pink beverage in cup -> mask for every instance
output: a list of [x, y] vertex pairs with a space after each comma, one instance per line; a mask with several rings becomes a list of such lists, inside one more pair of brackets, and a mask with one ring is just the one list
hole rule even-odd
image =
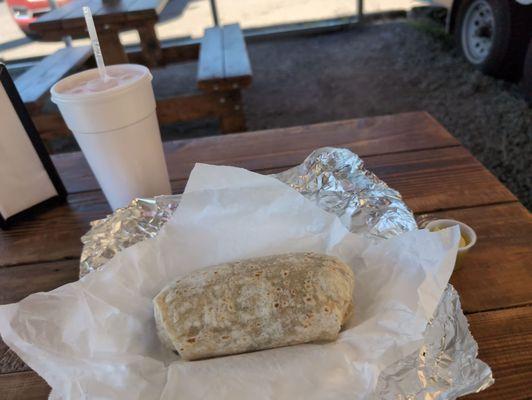
[[52, 101], [57, 104], [66, 124], [73, 133], [108, 201], [113, 209], [125, 206], [135, 197], [151, 197], [162, 194], [170, 194], [171, 191], [155, 109], [156, 105], [151, 84], [152, 76], [145, 66], [131, 64], [107, 66], [108, 80], [101, 80], [97, 69], [87, 70], [68, 77], [55, 84], [51, 89]]
[[142, 78], [145, 71], [137, 68], [131, 68], [131, 65], [120, 65], [115, 68], [108, 67], [106, 68], [107, 76], [107, 80], [102, 80], [99, 75], [95, 77], [91, 75], [83, 76], [78, 79], [67, 82], [61, 88], [60, 94], [87, 94], [96, 93], [121, 86], [124, 87]]

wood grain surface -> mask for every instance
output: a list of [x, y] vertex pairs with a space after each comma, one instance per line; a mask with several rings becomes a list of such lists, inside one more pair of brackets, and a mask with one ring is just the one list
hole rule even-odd
[[72, 282], [79, 278], [79, 259], [74, 259], [51, 262], [22, 265], [14, 267], [0, 268], [0, 305], [18, 302], [32, 293], [50, 291], [64, 284]]
[[243, 34], [239, 24], [231, 24], [223, 27], [224, 68], [224, 79], [232, 80], [232, 78], [243, 79], [250, 79], [252, 75], [251, 65], [249, 59]]
[[[466, 151], [461, 146], [431, 150], [426, 150], [365, 157], [367, 167], [374, 172], [392, 187], [402, 193], [404, 199], [414, 212], [420, 213], [446, 209], [515, 201], [515, 197], [503, 186]], [[104, 217], [110, 210], [101, 192], [91, 191], [70, 195], [66, 204], [45, 212], [36, 217], [18, 224], [16, 229], [0, 232], [0, 251], [2, 255], [0, 266], [78, 257], [82, 248], [78, 238], [88, 230], [90, 221]], [[281, 155], [281, 166], [267, 169], [261, 169], [267, 165], [254, 159], [239, 160], [236, 165], [263, 173], [278, 172], [298, 163], [300, 159], [288, 159]], [[173, 193], [181, 193], [186, 185], [186, 179], [172, 180]], [[177, 165], [176, 169], [182, 168], [187, 171], [191, 165]], [[442, 187], [446, 187], [449, 191], [442, 191]]]
[[42, 400], [47, 399], [50, 392], [50, 388], [42, 378], [33, 371], [27, 371], [29, 372], [24, 372], [8, 374], [0, 374], [0, 380], [1, 400]]
[[[492, 388], [467, 398], [482, 399], [522, 400], [531, 398], [532, 364], [532, 272], [532, 221], [529, 213], [503, 185], [449, 135], [444, 129], [425, 113], [404, 114], [266, 131], [167, 143], [165, 149], [174, 192], [182, 191], [195, 161], [244, 167], [264, 174], [280, 171], [299, 163], [315, 148], [326, 146], [346, 147], [360, 154], [368, 167], [391, 186], [401, 192], [405, 200], [416, 213], [458, 219], [472, 226], [478, 234], [478, 243], [468, 254], [461, 269], [454, 272], [451, 281], [460, 293], [462, 304], [480, 349], [480, 358], [492, 367], [496, 381]], [[111, 211], [80, 153], [55, 156], [54, 160], [71, 194], [68, 203], [21, 223], [9, 230], [0, 232], [0, 304], [15, 302], [34, 292], [49, 290], [77, 279], [81, 245], [79, 238], [89, 227], [89, 222], [102, 217]], [[0, 340], [0, 399], [45, 399], [49, 391], [49, 386]]]
[[465, 397], [472, 400], [532, 400], [532, 306], [495, 311], [473, 314], [468, 316], [471, 331], [479, 346], [479, 358], [488, 364], [492, 368], [495, 384], [483, 392]]
[[474, 312], [532, 304], [532, 216], [519, 202], [501, 205], [446, 211], [434, 214], [439, 217], [456, 219], [469, 225], [476, 231], [478, 238], [477, 243], [468, 253], [461, 268], [453, 273], [451, 281], [460, 294], [463, 308], [465, 312]]
[[222, 28], [218, 27], [213, 27], [211, 28], [205, 29], [203, 38], [201, 42], [198, 66], [197, 80], [200, 82], [222, 79], [224, 75], [224, 62], [223, 41]]
[[[278, 129], [274, 129], [223, 136], [214, 136], [202, 138], [169, 142], [164, 142], [165, 154], [171, 180], [186, 179], [195, 162], [240, 166], [255, 169], [278, 167], [286, 167], [299, 163], [315, 149], [325, 146], [348, 147], [362, 157], [374, 155], [454, 146], [458, 146], [459, 142], [428, 114], [423, 112], [415, 112], [386, 116], [356, 119]], [[97, 183], [82, 154], [77, 152], [54, 155], [52, 158], [70, 194], [98, 189]], [[169, 113], [176, 107], [173, 103], [165, 107], [164, 113]]]
[[201, 41], [199, 61], [198, 65], [197, 84], [199, 89], [207, 91], [219, 91], [239, 89], [247, 86], [251, 83], [252, 77], [252, 71], [243, 34], [238, 23], [222, 26], [209, 28], [205, 30], [204, 36]]

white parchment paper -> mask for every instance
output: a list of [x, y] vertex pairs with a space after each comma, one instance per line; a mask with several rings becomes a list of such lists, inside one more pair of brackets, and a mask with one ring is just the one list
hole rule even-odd
[[[322, 210], [276, 179], [235, 168], [198, 164], [193, 171], [178, 209], [156, 238], [143, 241], [119, 253], [102, 269], [50, 292], [33, 294], [18, 303], [0, 307], [0, 333], [4, 341], [53, 387], [51, 397], [55, 399], [279, 399], [371, 399], [380, 371], [418, 348], [428, 321], [434, 312], [452, 271], [458, 245], [459, 231], [455, 228], [433, 233], [423, 230], [410, 232], [381, 242], [373, 242], [348, 232], [337, 217]], [[186, 362], [162, 347], [156, 335], [151, 300], [163, 286], [178, 277], [201, 267], [246, 258], [294, 251], [313, 251], [336, 255], [351, 266], [355, 274], [354, 314], [335, 343], [300, 345], [202, 361]]]

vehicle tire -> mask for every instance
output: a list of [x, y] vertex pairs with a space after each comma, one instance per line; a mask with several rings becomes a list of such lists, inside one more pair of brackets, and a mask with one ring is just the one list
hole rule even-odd
[[454, 29], [454, 36], [457, 44], [466, 60], [485, 73], [500, 78], [512, 80], [518, 80], [522, 74], [524, 60], [527, 49], [528, 43], [532, 35], [532, 6], [521, 5], [513, 0], [462, 0], [458, 7]]

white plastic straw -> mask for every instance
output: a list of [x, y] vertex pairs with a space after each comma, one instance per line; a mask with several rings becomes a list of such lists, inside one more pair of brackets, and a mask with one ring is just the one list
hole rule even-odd
[[108, 75], [106, 74], [106, 70], [97, 34], [95, 27], [94, 22], [90, 8], [86, 6], [82, 7], [88, 31], [90, 37], [94, 55], [98, 69], [100, 77], [103, 81], [108, 81]]

